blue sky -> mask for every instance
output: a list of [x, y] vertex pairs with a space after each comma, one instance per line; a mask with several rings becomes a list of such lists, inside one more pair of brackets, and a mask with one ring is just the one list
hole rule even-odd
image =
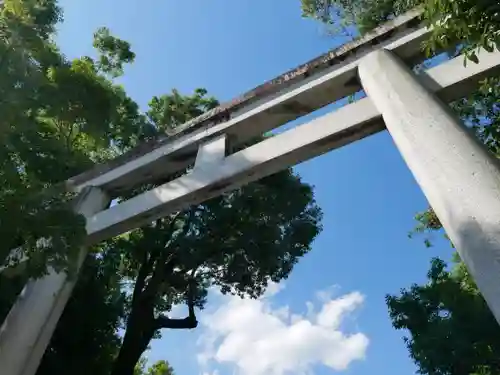
[[[421, 239], [410, 240], [407, 235], [414, 225], [413, 215], [426, 207], [426, 201], [386, 132], [299, 165], [296, 170], [307, 182], [314, 185], [317, 200], [324, 211], [324, 230], [315, 243], [312, 252], [302, 259], [286, 282], [263, 300], [246, 303], [213, 295], [206, 311], [200, 313], [201, 327], [189, 332], [164, 332], [164, 338], [153, 343], [149, 360], [168, 359], [178, 375], [197, 374], [245, 374], [275, 373], [279, 375], [288, 368], [298, 368], [292, 374], [314, 373], [320, 375], [339, 373], [357, 375], [385, 374], [390, 375], [412, 374], [416, 370], [401, 339], [402, 333], [392, 330], [384, 301], [385, 293], [397, 293], [399, 289], [424, 280], [431, 256], [449, 257], [451, 251], [445, 242], [436, 237], [435, 247], [426, 250]], [[227, 100], [342, 43], [338, 38], [327, 35], [321, 25], [301, 18], [299, 0], [176, 0], [123, 1], [99, 0], [61, 0], [66, 15], [58, 37], [63, 52], [72, 57], [92, 53], [92, 34], [99, 26], [108, 26], [114, 34], [129, 41], [138, 57], [121, 80], [132, 97], [144, 108], [151, 97], [176, 88], [186, 94], [198, 87], [204, 87], [221, 101]], [[261, 352], [251, 347], [258, 341], [265, 344]], [[244, 343], [249, 350], [238, 351], [235, 342]], [[315, 311], [308, 310], [308, 302], [315, 302]], [[352, 339], [361, 338], [352, 350]], [[299, 339], [295, 345], [290, 344], [297, 335]], [[328, 349], [318, 355], [319, 347]], [[225, 320], [229, 326], [219, 327]], [[214, 339], [210, 348], [205, 344]], [[303, 331], [297, 329], [302, 322]]]

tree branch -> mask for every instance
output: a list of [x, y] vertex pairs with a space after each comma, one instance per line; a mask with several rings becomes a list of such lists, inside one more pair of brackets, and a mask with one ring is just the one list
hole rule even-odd
[[136, 281], [134, 286], [132, 302], [135, 303], [138, 299], [144, 288], [145, 284], [145, 280], [153, 265], [151, 261], [153, 257], [152, 255], [148, 260], [148, 251], [144, 251], [143, 257]]
[[174, 319], [163, 316], [159, 316], [155, 321], [155, 325], [156, 329], [168, 328], [169, 329], [193, 329], [197, 327], [198, 321], [194, 315], [181, 319]]
[[[157, 251], [152, 252], [148, 259], [148, 251], [144, 249], [144, 254], [134, 288], [133, 295], [133, 301], [138, 300], [139, 296], [143, 292], [145, 285], [145, 280], [147, 276], [151, 271], [154, 265], [159, 249], [155, 250]], [[178, 212], [173, 218], [168, 228], [169, 232], [171, 233], [177, 220], [181, 213], [182, 212]], [[161, 224], [161, 220], [157, 220], [155, 224], [159, 227]], [[153, 275], [153, 279], [154, 278], [156, 271]], [[171, 259], [173, 256], [171, 253]], [[158, 278], [158, 275], [155, 277]]]
[[[175, 247], [167, 256], [166, 251], [157, 259], [152, 256], [150, 259], [151, 268], [153, 269], [153, 273], [143, 291], [141, 303], [151, 303], [154, 299], [159, 288], [166, 274], [173, 271], [175, 260], [179, 247]], [[188, 304], [189, 310], [189, 316], [184, 319], [171, 319], [167, 317], [158, 318], [167, 324], [175, 326], [180, 325], [181, 327], [192, 328], [196, 327], [197, 323], [194, 310], [193, 298], [189, 298]], [[183, 226], [183, 234], [186, 234], [189, 229], [193, 215], [192, 210]], [[173, 230], [175, 222], [182, 212], [178, 212], [170, 224], [169, 230]]]
[[[178, 319], [173, 319], [162, 315], [155, 319], [155, 323], [156, 329], [168, 328], [171, 329], [193, 329], [197, 327], [198, 323], [195, 313], [194, 306], [194, 299], [193, 286], [194, 280], [192, 276], [189, 282], [188, 301], [188, 315], [186, 318]], [[191, 274], [194, 275], [194, 272]]]

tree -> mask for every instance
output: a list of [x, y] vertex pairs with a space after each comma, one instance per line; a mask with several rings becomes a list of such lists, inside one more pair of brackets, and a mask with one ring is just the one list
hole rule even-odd
[[174, 371], [172, 367], [171, 367], [167, 361], [161, 360], [163, 361], [159, 361], [149, 368], [147, 375], [174, 375]]
[[[85, 262], [74, 290], [55, 331], [49, 346], [42, 359], [37, 375], [63, 374], [70, 372], [76, 375], [82, 374], [109, 375], [111, 367], [120, 347], [121, 341], [117, 331], [122, 325], [127, 306], [126, 296], [122, 289], [122, 280], [116, 272], [120, 258], [117, 254], [110, 251], [104, 257], [95, 253], [90, 254]], [[4, 320], [9, 310], [28, 278], [28, 274], [22, 274], [12, 278], [7, 278], [0, 273], [0, 321]]]
[[[123, 90], [109, 79], [111, 71], [100, 62], [87, 57], [68, 61], [51, 41], [56, 23], [63, 17], [54, 0], [4, 0], [0, 6], [0, 125], [0, 137], [2, 144], [0, 151], [0, 216], [0, 265], [15, 266], [8, 258], [11, 249], [20, 245], [23, 254], [29, 257], [22, 272], [10, 277], [8, 272], [0, 273], [0, 321], [4, 319], [27, 279], [43, 275], [49, 265], [57, 269], [67, 268], [68, 262], [75, 255], [84, 234], [82, 220], [72, 212], [67, 203], [72, 197], [60, 185], [64, 180], [93, 166], [96, 162], [108, 159], [132, 146], [141, 138], [146, 118]], [[111, 247], [113, 240], [94, 248], [84, 265], [72, 296], [64, 312], [37, 374], [75, 373], [108, 375], [120, 345], [120, 339], [117, 334], [127, 307], [126, 295], [122, 292], [122, 280], [116, 272], [121, 258]], [[116, 70], [134, 59], [128, 45], [108, 33], [103, 47], [98, 42], [100, 53], [109, 56]], [[43, 236], [51, 240], [42, 243], [38, 240]]]
[[[407, 330], [409, 335], [405, 340], [412, 358], [419, 368], [419, 373], [433, 375], [491, 375], [500, 373], [499, 351], [500, 347], [500, 328], [462, 262], [456, 253], [453, 270], [448, 271], [444, 262], [438, 259], [432, 260], [427, 283], [423, 285], [413, 285], [408, 289], [402, 289], [400, 295], [387, 295], [387, 303], [393, 326], [397, 329]], [[368, 32], [378, 25], [419, 5], [423, 10], [422, 18], [425, 23], [434, 28], [426, 45], [428, 57], [443, 50], [448, 50], [458, 42], [462, 43], [455, 53], [463, 52], [470, 61], [477, 62], [481, 56], [475, 53], [481, 47], [489, 51], [500, 48], [500, 6], [497, 1], [490, 0], [480, 1], [458, 0], [302, 0], [303, 14], [331, 24], [340, 23], [355, 25], [361, 34]], [[474, 93], [451, 104], [452, 109], [474, 130], [477, 136], [495, 155], [499, 156], [500, 127], [500, 78], [494, 77], [484, 81]], [[442, 226], [432, 207], [416, 215], [417, 226], [412, 233], [424, 233], [443, 232]], [[432, 246], [430, 238], [425, 237], [426, 246]]]
[[121, 341], [118, 331], [122, 324], [126, 309], [126, 296], [122, 289], [121, 278], [116, 273], [118, 257], [99, 257], [94, 254], [88, 257], [76, 286], [53, 335], [50, 345], [46, 351], [36, 375], [48, 375], [68, 373], [69, 369], [73, 375], [109, 375]]
[[134, 371], [134, 375], [174, 375], [174, 371], [167, 361], [161, 360], [157, 362], [150, 367], [146, 371], [146, 360], [142, 358], [137, 364]]
[[[287, 276], [298, 257], [308, 251], [310, 243], [319, 230], [320, 212], [313, 200], [311, 188], [287, 171], [245, 188], [156, 222], [139, 230], [100, 245], [86, 263], [73, 296], [65, 311], [39, 369], [39, 374], [61, 372], [106, 373], [119, 345], [115, 332], [124, 313], [127, 321], [125, 336], [115, 363], [114, 373], [133, 373], [135, 364], [150, 341], [160, 328], [190, 328], [197, 325], [193, 307], [202, 307], [209, 285], [219, 285], [223, 291], [257, 296], [262, 293], [269, 279], [277, 281]], [[147, 116], [139, 114], [137, 105], [109, 79], [123, 72], [123, 64], [134, 60], [129, 44], [113, 37], [106, 28], [96, 31], [94, 45], [101, 54], [96, 61], [87, 56], [67, 62], [49, 38], [60, 15], [55, 2], [43, 1], [44, 12], [32, 1], [8, 0], [3, 8], [1, 21], [5, 31], [3, 61], [15, 73], [5, 76], [5, 93], [9, 93], [9, 103], [2, 103], [13, 115], [2, 120], [6, 145], [2, 159], [2, 174], [6, 182], [0, 193], [7, 211], [0, 227], [5, 238], [14, 240], [3, 244], [4, 264], [10, 248], [20, 245], [29, 259], [25, 273], [1, 285], [7, 291], [1, 308], [4, 315], [26, 277], [42, 275], [49, 266], [63, 269], [80, 239], [70, 236], [81, 223], [71, 221], [72, 215], [66, 204], [68, 199], [55, 199], [53, 189], [61, 181], [119, 153], [143, 139], [153, 137], [161, 131], [179, 125], [218, 104], [200, 88], [191, 96], [183, 96], [175, 90], [171, 94], [153, 98]], [[189, 316], [181, 321], [163, 316], [173, 304], [187, 302]], [[121, 290], [122, 279], [135, 283], [133, 296], [126, 300]], [[36, 240], [49, 233], [51, 240], [40, 247]], [[117, 278], [111, 270], [119, 264], [123, 266]], [[80, 332], [72, 328], [74, 324], [86, 328]], [[43, 200], [32, 193], [43, 190]], [[155, 185], [149, 184], [130, 194], [136, 193]], [[47, 233], [46, 223], [57, 230]], [[165, 367], [155, 366], [153, 374]], [[11, 93], [9, 87], [20, 87]], [[17, 218], [10, 224], [8, 218]]]
[[301, 0], [303, 16], [318, 19], [325, 23], [334, 24], [341, 22], [345, 24], [355, 25], [361, 34], [368, 32], [377, 26], [415, 7], [423, 7], [423, 20], [428, 26], [432, 26], [432, 33], [426, 44], [429, 53], [452, 47], [459, 41], [461, 45], [461, 51], [471, 60], [477, 62], [478, 58], [476, 51], [481, 47], [492, 52], [494, 48], [500, 49], [500, 36], [498, 32], [500, 28], [500, 6], [496, 0], [461, 0], [457, 1], [453, 0]]
[[[171, 94], [153, 98], [147, 114], [140, 114], [137, 105], [112, 79], [123, 72], [123, 65], [135, 58], [129, 44], [112, 36], [108, 29], [99, 29], [94, 36], [94, 45], [100, 54], [96, 60], [86, 56], [68, 62], [52, 41], [55, 25], [62, 16], [55, 0], [5, 0], [0, 11], [0, 63], [5, 69], [0, 70], [0, 107], [7, 114], [1, 118], [1, 138], [5, 146], [0, 152], [0, 203], [5, 210], [0, 211], [0, 234], [7, 240], [0, 246], [0, 262], [11, 269], [18, 264], [7, 256], [13, 247], [19, 246], [22, 254], [28, 256], [24, 271], [10, 280], [1, 274], [0, 312], [5, 315], [26, 279], [43, 275], [47, 268], [67, 269], [84, 234], [82, 218], [73, 214], [68, 205], [72, 195], [60, 188], [64, 180], [116, 155], [146, 139], [155, 137], [219, 104], [201, 88], [190, 96], [185, 96], [174, 90]], [[262, 293], [270, 280], [278, 281], [286, 277], [300, 257], [310, 250], [310, 244], [320, 230], [321, 213], [314, 200], [311, 188], [288, 170], [233, 192], [157, 221], [136, 231], [105, 242], [96, 247], [83, 268], [73, 296], [66, 308], [40, 367], [39, 374], [69, 372], [106, 374], [114, 357], [113, 374], [134, 374], [137, 361], [153, 337], [157, 337], [162, 328], [180, 329], [196, 327], [195, 307], [203, 308], [208, 288], [218, 286], [223, 292], [255, 297]], [[172, 319], [165, 315], [176, 303], [187, 303], [189, 315], [184, 319]], [[154, 181], [124, 195], [124, 199], [165, 181]], [[123, 320], [127, 324], [122, 344], [115, 333]], [[153, 374], [170, 370], [164, 362], [148, 371]], [[44, 235], [49, 241], [38, 241]], [[133, 289], [131, 296], [123, 292]]]
[[[12, 248], [22, 246], [27, 253], [36, 248], [37, 232], [46, 228], [48, 235], [65, 240], [68, 246], [53, 242], [54, 254], [68, 253], [70, 248], [77, 240], [79, 233], [74, 228], [77, 224], [62, 207], [67, 198], [62, 192], [45, 194], [40, 192], [46, 185], [36, 176], [38, 153], [27, 141], [36, 137], [43, 142], [46, 129], [36, 129], [36, 114], [40, 113], [45, 104], [40, 94], [46, 82], [43, 70], [43, 62], [51, 59], [53, 54], [49, 46], [48, 37], [60, 15], [59, 10], [53, 1], [43, 1], [37, 6], [32, 2], [8, 0], [3, 2], [0, 11], [0, 88], [0, 110], [3, 115], [0, 121], [0, 136], [3, 146], [0, 152], [0, 204], [2, 208], [0, 215], [0, 233], [3, 239], [0, 249], [0, 263], [4, 264]], [[67, 216], [65, 221], [56, 224], [54, 218], [58, 216]], [[72, 226], [71, 234], [67, 227]], [[29, 264], [41, 263], [33, 261]], [[53, 263], [58, 263], [56, 258]]]
[[408, 330], [412, 336], [404, 338], [411, 356], [419, 368], [419, 373], [433, 375], [447, 375], [496, 374], [500, 372], [500, 327], [476, 287], [465, 268], [457, 257], [453, 271], [447, 271], [445, 263], [438, 259], [433, 259], [428, 275], [429, 283], [422, 285], [414, 285], [408, 289], [402, 289], [400, 296], [386, 296], [391, 319], [395, 328]]
[[[299, 258], [310, 250], [310, 245], [320, 230], [321, 211], [314, 201], [312, 188], [303, 183], [290, 169], [172, 215], [132, 232], [118, 241], [117, 245], [124, 257], [123, 276], [131, 281], [133, 289], [123, 342], [112, 375], [132, 375], [136, 364], [152, 339], [158, 336], [161, 329], [194, 329], [198, 324], [194, 309], [204, 307], [209, 287], [216, 286], [224, 293], [231, 293], [243, 296], [257, 297], [262, 294], [270, 280], [277, 282], [286, 278]], [[176, 92], [152, 100], [148, 116], [155, 122], [158, 129], [175, 127], [217, 104], [214, 99], [205, 97], [206, 90], [197, 90], [193, 96], [185, 97]], [[179, 319], [170, 318], [166, 315], [174, 304], [186, 303], [188, 310], [187, 318]]]
[[111, 75], [113, 77], [117, 77], [123, 74], [123, 64], [133, 62], [135, 58], [135, 53], [131, 51], [131, 47], [129, 43], [112, 36], [108, 28], [103, 27], [98, 29], [94, 36], [94, 40], [93, 45], [100, 53], [98, 64], [100, 70]]
[[[0, 11], [0, 65], [4, 67], [0, 74], [0, 109], [3, 115], [0, 121], [2, 146], [0, 153], [0, 204], [2, 208], [0, 215], [0, 233], [3, 239], [0, 249], [0, 264], [15, 266], [17, 261], [9, 259], [10, 250], [19, 246], [21, 254], [28, 257], [26, 272], [33, 276], [41, 276], [50, 265], [56, 269], [65, 269], [75, 255], [84, 235], [83, 219], [74, 214], [68, 204], [74, 195], [66, 192], [62, 181], [93, 166], [95, 162], [106, 159], [133, 145], [140, 136], [145, 118], [139, 114], [137, 105], [126, 96], [125, 92], [106, 77], [107, 70], [88, 56], [68, 62], [49, 38], [62, 14], [54, 0], [35, 1], [29, 0], [5, 0]], [[99, 43], [103, 36], [96, 33], [96, 43], [102, 52], [117, 64], [121, 57], [126, 59], [118, 64], [131, 61], [134, 55], [125, 44], [107, 33], [105, 43]], [[42, 237], [50, 238], [50, 241], [38, 241]]]

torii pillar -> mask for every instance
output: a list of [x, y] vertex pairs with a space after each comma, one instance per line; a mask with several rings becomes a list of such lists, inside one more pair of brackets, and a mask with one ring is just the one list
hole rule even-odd
[[500, 166], [498, 161], [449, 108], [422, 85], [416, 75], [388, 50], [377, 50], [361, 59], [358, 72], [362, 84], [368, 96], [381, 113], [387, 128], [395, 143], [475, 281], [496, 319], [500, 324]]

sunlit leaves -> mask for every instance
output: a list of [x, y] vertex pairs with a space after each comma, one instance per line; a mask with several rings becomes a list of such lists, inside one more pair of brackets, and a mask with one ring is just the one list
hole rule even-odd
[[[0, 253], [1, 261], [5, 260], [11, 247], [21, 246], [30, 259], [27, 270], [39, 276], [50, 265], [60, 269], [66, 259], [76, 252], [82, 240], [81, 221], [72, 212], [64, 192], [51, 196], [50, 187], [93, 166], [95, 162], [110, 158], [137, 143], [147, 119], [139, 113], [138, 105], [129, 98], [121, 87], [116, 85], [105, 76], [99, 63], [88, 57], [68, 61], [51, 41], [50, 37], [61, 14], [55, 0], [6, 0], [0, 10], [0, 85], [0, 138], [3, 147], [0, 153], [0, 177], [3, 183], [0, 192], [0, 228], [4, 239]], [[116, 68], [134, 59], [129, 44], [101, 31], [97, 33], [101, 41], [98, 47], [100, 53], [110, 55]], [[53, 238], [41, 248], [38, 241], [42, 234]]]
[[170, 94], [166, 94], [159, 97], [155, 96], [150, 101], [147, 114], [152, 123], [154, 123], [159, 130], [168, 131], [175, 128], [211, 109], [215, 108], [219, 103], [214, 97], [207, 97], [207, 90], [199, 88], [190, 96], [185, 96], [175, 89]]
[[35, 35], [45, 40], [54, 32], [56, 24], [62, 20], [62, 16], [61, 11], [57, 4], [57, 0], [3, 0], [2, 5], [3, 9], [1, 11], [6, 19], [15, 19], [18, 23], [19, 27], [24, 26], [26, 31], [30, 30]]
[[483, 48], [489, 51], [500, 48], [500, 6], [496, 0], [476, 1], [472, 0], [318, 0], [302, 0], [303, 15], [317, 19], [330, 24], [345, 22], [355, 25], [362, 35], [383, 23], [417, 6], [421, 6], [424, 11], [423, 19], [432, 29], [431, 35], [425, 47], [429, 55], [443, 49], [450, 49], [458, 42], [462, 43], [462, 51], [468, 60], [477, 63], [480, 56], [476, 55], [479, 48]]
[[438, 259], [433, 259], [428, 276], [428, 282], [423, 285], [415, 285], [401, 291], [400, 295], [386, 296], [392, 322], [395, 328], [408, 330], [411, 335], [405, 339], [412, 357], [419, 367], [419, 373], [433, 375], [480, 374], [489, 375], [497, 374], [500, 370], [500, 366], [497, 359], [500, 354], [500, 328], [462, 263], [456, 264], [453, 270], [448, 271], [444, 262]]
[[134, 371], [134, 375], [173, 375], [175, 374], [173, 369], [167, 361], [162, 360], [157, 362], [150, 367], [146, 370], [146, 359], [142, 359], [136, 366]]
[[432, 31], [432, 35], [428, 43], [430, 50], [436, 50], [439, 48], [448, 48], [458, 41], [463, 44], [463, 52], [468, 59], [476, 63], [478, 62], [479, 57], [476, 52], [480, 47], [490, 51], [496, 49], [500, 50], [500, 6], [497, 1], [493, 0], [473, 1], [475, 0], [461, 0], [457, 1], [453, 0], [426, 0], [424, 3], [425, 17], [434, 27]]
[[123, 65], [126, 63], [132, 63], [135, 58], [135, 53], [131, 51], [130, 43], [112, 36], [109, 29], [105, 27], [101, 27], [95, 32], [93, 45], [100, 54], [98, 62], [99, 69], [104, 72], [111, 75], [113, 77], [117, 77], [123, 74]]

